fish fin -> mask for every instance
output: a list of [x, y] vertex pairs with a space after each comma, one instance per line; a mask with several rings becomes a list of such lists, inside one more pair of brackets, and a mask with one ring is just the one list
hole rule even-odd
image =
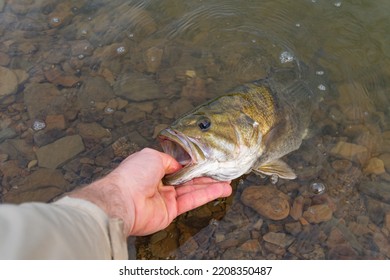
[[275, 160], [267, 163], [252, 169], [254, 172], [271, 176], [272, 175], [276, 175], [280, 178], [287, 179], [294, 179], [297, 177], [293, 170], [283, 161], [279, 159]]

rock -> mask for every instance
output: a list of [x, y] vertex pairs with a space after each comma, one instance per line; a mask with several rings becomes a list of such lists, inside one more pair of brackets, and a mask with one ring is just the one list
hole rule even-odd
[[0, 66], [0, 98], [10, 95], [16, 92], [18, 85], [18, 79], [15, 73], [11, 70], [7, 68]]
[[300, 222], [294, 222], [290, 223], [286, 223], [285, 226], [285, 230], [289, 233], [294, 236], [296, 236], [302, 231], [302, 227]]
[[304, 198], [301, 196], [297, 196], [299, 197], [295, 198], [292, 206], [290, 212], [290, 216], [295, 220], [297, 220], [302, 216], [304, 203]]
[[187, 99], [189, 99], [197, 103], [202, 102], [206, 99], [207, 95], [206, 86], [206, 82], [202, 79], [197, 77], [193, 77], [195, 78], [188, 79], [186, 84], [183, 88], [181, 94], [181, 96]]
[[28, 161], [34, 159], [35, 159], [35, 154], [33, 150], [33, 147], [24, 139], [19, 139], [15, 138], [17, 139], [9, 139], [0, 145], [0, 151], [2, 151], [8, 155], [12, 159], [16, 159], [20, 161], [20, 160], [24, 159]]
[[66, 111], [67, 105], [66, 107], [67, 102], [64, 96], [58, 90], [55, 85], [47, 83], [31, 83], [26, 86], [24, 93], [24, 101], [28, 112], [31, 119], [34, 120], [40, 118], [49, 114], [60, 114]]
[[48, 145], [42, 147], [37, 150], [36, 153], [38, 159], [38, 163], [40, 167], [44, 167], [54, 169], [65, 162], [72, 158], [84, 150], [84, 145], [82, 139], [79, 135], [75, 135], [71, 136], [67, 136], [60, 139]]
[[44, 72], [45, 78], [51, 83], [52, 83], [57, 86], [69, 87], [73, 87], [77, 85], [80, 81], [80, 79], [73, 75], [71, 75], [67, 74], [57, 67], [51, 67], [51, 68]]
[[27, 168], [29, 170], [36, 166], [37, 166], [38, 162], [35, 158], [34, 160], [32, 160], [28, 163]]
[[367, 174], [372, 174], [379, 175], [385, 173], [385, 170], [384, 163], [381, 159], [374, 157], [369, 160], [367, 165], [363, 170], [364, 173]]
[[100, 102], [107, 102], [115, 97], [113, 90], [108, 82], [104, 79], [100, 77], [89, 77], [84, 81], [82, 86], [78, 92], [78, 100], [81, 108], [88, 108], [93, 107], [95, 103]]
[[11, 59], [10, 56], [5, 53], [1, 52], [0, 53], [0, 66], [6, 66], [10, 63]]
[[383, 161], [384, 165], [385, 168], [387, 172], [390, 172], [390, 153], [384, 153], [380, 155], [379, 158], [380, 159]]
[[66, 186], [67, 188], [68, 183], [63, 177], [61, 171], [42, 168], [36, 171], [27, 177], [19, 184], [18, 189], [14, 190], [13, 189], [4, 196], [4, 201], [8, 203], [20, 203], [32, 201], [45, 202], [49, 201], [55, 197], [67, 191]]
[[114, 86], [115, 92], [116, 95], [130, 101], [134, 101], [138, 102], [157, 99], [164, 97], [161, 93], [158, 86], [155, 81], [155, 80], [148, 76], [140, 74], [132, 73], [134, 74], [126, 74], [120, 77]]
[[47, 145], [65, 136], [66, 136], [66, 132], [62, 130], [58, 129], [54, 129], [46, 130], [42, 130], [35, 133], [34, 134], [33, 139], [34, 137], [34, 144], [40, 147]]
[[8, 160], [9, 159], [9, 155], [7, 154], [0, 153], [0, 163], [2, 163]]
[[390, 258], [390, 244], [389, 239], [384, 236], [381, 232], [375, 232], [373, 235], [373, 240], [376, 245], [379, 249], [379, 251], [383, 254], [388, 258]]
[[390, 213], [386, 213], [384, 221], [384, 226], [390, 233]]
[[71, 52], [73, 56], [77, 56], [77, 57], [81, 56], [85, 57], [86, 56], [91, 56], [93, 53], [94, 49], [90, 42], [87, 40], [75, 40], [77, 41], [72, 41], [70, 42], [71, 48]]
[[382, 202], [384, 202], [390, 204], [390, 188], [388, 183], [384, 182], [361, 182], [358, 186], [358, 190], [363, 193], [369, 196]]
[[8, 139], [13, 138], [17, 135], [16, 131], [14, 129], [7, 127], [8, 128], [1, 129], [0, 132], [0, 143], [1, 143]]
[[309, 207], [303, 214], [303, 218], [304, 218], [310, 223], [319, 223], [323, 222], [328, 221], [332, 218], [333, 213], [330, 207], [326, 204], [323, 204], [319, 205], [314, 205]]
[[352, 166], [352, 162], [348, 160], [334, 160], [336, 161], [332, 161], [331, 165], [334, 170], [338, 172], [347, 172]]
[[147, 72], [154, 73], [156, 73], [161, 63], [162, 58], [163, 54], [163, 49], [156, 47], [152, 47], [148, 49], [147, 49], [144, 55], [144, 60], [146, 64], [147, 68]]
[[64, 115], [47, 115], [45, 120], [46, 126], [46, 130], [50, 130], [55, 129], [64, 130], [66, 127], [65, 123], [65, 119]]
[[160, 230], [162, 231], [159, 231], [151, 236], [150, 241], [151, 244], [155, 244], [155, 243], [159, 242], [164, 239], [168, 236], [168, 232], [164, 230]]
[[284, 233], [281, 233], [269, 232], [263, 236], [263, 240], [265, 241], [281, 247], [283, 248], [287, 248], [290, 244], [291, 245], [295, 238]]
[[290, 209], [289, 201], [289, 197], [283, 193], [279, 191], [273, 186], [252, 186], [245, 188], [241, 196], [241, 201], [247, 206], [251, 207], [261, 215], [267, 218], [274, 220], [281, 220], [287, 217], [289, 213]]
[[252, 239], [243, 243], [238, 249], [249, 253], [256, 253], [260, 251], [261, 251], [261, 246], [258, 240], [256, 239]]
[[80, 123], [77, 125], [77, 129], [81, 137], [86, 140], [93, 140], [97, 141], [106, 138], [110, 138], [111, 134], [108, 130], [104, 128], [99, 124], [95, 122], [93, 123]]
[[345, 159], [356, 162], [362, 164], [367, 160], [368, 155], [368, 151], [366, 147], [359, 145], [342, 141], [340, 141], [332, 148], [330, 152], [332, 156]]
[[139, 150], [140, 150], [139, 146], [136, 144], [130, 141], [129, 140], [127, 137], [121, 137], [115, 141], [112, 145], [112, 147], [115, 157], [120, 157], [125, 158], [131, 154]]

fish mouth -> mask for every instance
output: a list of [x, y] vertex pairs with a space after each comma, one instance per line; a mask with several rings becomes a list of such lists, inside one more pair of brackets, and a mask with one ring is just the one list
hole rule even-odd
[[185, 167], [197, 163], [197, 155], [200, 150], [198, 146], [192, 141], [187, 137], [181, 133], [173, 129], [167, 128], [160, 132], [158, 139], [162, 148], [164, 152], [170, 155], [178, 161], [181, 165]]

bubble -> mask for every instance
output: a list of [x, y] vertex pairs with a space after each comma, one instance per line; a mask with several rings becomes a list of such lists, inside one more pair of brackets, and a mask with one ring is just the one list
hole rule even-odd
[[277, 183], [279, 178], [278, 175], [274, 174], [272, 174], [270, 178], [270, 180], [272, 184], [276, 184]]
[[317, 70], [316, 72], [316, 76], [317, 75], [321, 76], [325, 74], [326, 73], [322, 70]]
[[52, 17], [54, 18], [51, 18], [51, 22], [54, 23], [60, 23], [61, 19], [60, 21], [60, 18], [56, 17]]
[[299, 28], [300, 26], [301, 28], [301, 24], [300, 23], [296, 23], [295, 26]]
[[42, 130], [46, 127], [46, 123], [44, 121], [40, 120], [35, 120], [32, 126], [32, 127], [34, 131], [38, 131]]
[[82, 29], [81, 31], [81, 35], [87, 35], [87, 33], [88, 33], [86, 29]]
[[310, 185], [310, 189], [313, 194], [318, 195], [325, 193], [326, 189], [325, 185], [323, 183], [319, 182], [314, 182]]
[[121, 46], [116, 49], [117, 54], [122, 54], [126, 52], [126, 48], [123, 46]]
[[294, 60], [294, 56], [289, 52], [287, 51], [285, 51], [281, 53], [279, 58], [280, 58], [281, 63], [285, 63], [292, 62]]
[[80, 54], [79, 56], [78, 54], [78, 59], [82, 60], [83, 59], [86, 57], [82, 54]]
[[104, 111], [106, 112], [104, 113], [111, 114], [115, 111], [113, 108], [110, 107], [107, 107], [107, 109], [106, 107]]
[[334, 5], [336, 7], [340, 7], [342, 3], [340, 2], [335, 2]]
[[319, 86], [318, 84], [318, 89], [322, 91], [325, 91], [326, 90], [326, 86], [322, 84], [320, 84]]

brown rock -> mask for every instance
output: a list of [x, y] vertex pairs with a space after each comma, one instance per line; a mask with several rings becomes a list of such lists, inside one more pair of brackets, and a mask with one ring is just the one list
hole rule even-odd
[[390, 213], [386, 213], [384, 221], [384, 226], [390, 233]]
[[243, 243], [239, 248], [240, 250], [251, 253], [255, 253], [260, 251], [261, 249], [261, 247], [259, 241], [256, 239], [252, 239]]
[[19, 185], [17, 190], [12, 190], [5, 195], [4, 201], [8, 203], [20, 203], [32, 201], [47, 202], [68, 190], [66, 188], [68, 183], [63, 177], [61, 171], [41, 168], [25, 178]]
[[95, 103], [100, 102], [107, 102], [115, 97], [113, 90], [110, 85], [106, 80], [101, 77], [89, 77], [83, 81], [83, 85], [78, 92], [78, 100], [80, 104], [81, 108], [88, 108], [92, 107]]
[[281, 233], [269, 232], [263, 236], [263, 240], [265, 241], [281, 247], [284, 248], [288, 247], [295, 239], [295, 238], [284, 233]]
[[333, 213], [330, 207], [326, 204], [323, 204], [319, 205], [315, 205], [311, 206], [303, 213], [303, 217], [310, 223], [319, 223], [330, 220], [332, 217]]
[[79, 133], [79, 134], [83, 139], [94, 140], [100, 140], [104, 138], [108, 138], [111, 137], [111, 133], [100, 125], [98, 123], [94, 122], [95, 123], [80, 123], [77, 125], [77, 129]]
[[54, 169], [63, 163], [72, 158], [84, 150], [84, 145], [82, 139], [79, 135], [75, 135], [71, 136], [67, 136], [60, 139], [48, 145], [42, 147], [37, 150], [36, 153], [38, 159], [38, 163], [40, 167], [44, 167]]
[[146, 51], [144, 55], [144, 60], [146, 64], [147, 68], [147, 71], [151, 73], [156, 73], [161, 63], [162, 58], [163, 54], [163, 49], [156, 47], [152, 47], [147, 50]]
[[66, 128], [64, 115], [47, 115], [45, 120], [46, 126], [46, 130], [56, 129], [63, 130]]
[[56, 67], [53, 67], [44, 72], [45, 78], [50, 82], [57, 86], [59, 85], [65, 87], [73, 87], [80, 82], [80, 79], [75, 76], [64, 73], [63, 71]]
[[243, 192], [241, 197], [241, 201], [247, 206], [251, 207], [261, 215], [267, 218], [274, 220], [281, 220], [287, 217], [289, 213], [290, 209], [289, 201], [289, 197], [283, 193], [279, 191], [273, 186], [251, 186], [246, 188]]
[[390, 153], [384, 153], [380, 155], [379, 158], [380, 159], [383, 161], [384, 165], [385, 168], [387, 172], [390, 172]]
[[302, 231], [302, 227], [300, 222], [295, 222], [291, 223], [286, 223], [285, 226], [285, 230], [289, 233], [294, 236], [296, 236]]
[[334, 170], [338, 172], [345, 172], [349, 170], [352, 166], [352, 162], [348, 160], [336, 160], [332, 162], [331, 165]]
[[2, 52], [0, 52], [0, 66], [7, 66], [11, 60], [11, 58], [6, 54]]
[[304, 198], [301, 196], [299, 196], [294, 199], [293, 205], [291, 208], [290, 212], [290, 216], [295, 220], [297, 220], [302, 216], [304, 203]]
[[4, 97], [5, 96], [10, 95], [16, 92], [18, 85], [18, 80], [16, 74], [11, 70], [7, 68], [0, 66], [0, 98]]
[[369, 160], [367, 165], [363, 170], [364, 173], [367, 174], [372, 174], [379, 175], [385, 173], [385, 171], [384, 162], [380, 159], [376, 157], [374, 157]]
[[366, 147], [359, 145], [342, 141], [340, 141], [332, 148], [330, 152], [333, 156], [353, 161], [362, 164], [367, 160], [368, 155], [368, 151]]

